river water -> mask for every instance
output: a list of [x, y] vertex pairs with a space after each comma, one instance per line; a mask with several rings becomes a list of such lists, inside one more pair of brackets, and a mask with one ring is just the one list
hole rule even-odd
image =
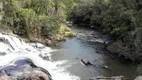
[[[53, 80], [88, 80], [92, 77], [97, 76], [120, 76], [120, 75], [130, 78], [127, 80], [133, 80], [134, 76], [135, 78], [137, 74], [137, 65], [130, 63], [132, 62], [124, 61], [123, 59], [115, 58], [117, 57], [112, 58], [110, 54], [105, 50], [104, 49], [104, 40], [107, 44], [108, 37], [101, 34], [97, 32], [95, 32], [91, 30], [78, 29], [74, 28], [76, 29], [73, 29], [74, 33], [77, 33], [77, 37], [71, 39], [67, 39], [67, 41], [63, 42], [61, 42], [57, 45], [51, 48], [39, 43], [25, 43], [20, 37], [12, 35], [0, 34], [0, 69], [1, 69], [6, 66], [15, 65], [14, 62], [20, 59], [27, 58], [31, 59], [36, 65], [44, 68], [49, 71], [49, 72], [52, 76]], [[80, 60], [85, 58], [87, 59], [91, 62], [95, 65], [86, 66], [82, 64]], [[110, 68], [108, 69], [104, 69], [103, 66], [106, 65]], [[91, 38], [93, 37], [89, 35], [92, 34], [97, 37], [93, 38]]]
[[[110, 52], [109, 54], [104, 48], [104, 44], [103, 43], [108, 40], [108, 37], [101, 34], [97, 32], [91, 31], [93, 30], [80, 29], [75, 29], [77, 28], [73, 29], [74, 33], [78, 33], [82, 35], [85, 35], [84, 38], [80, 37], [76, 37], [71, 39], [67, 39], [67, 41], [66, 42], [62, 42], [55, 47], [54, 48], [58, 50], [52, 54], [52, 61], [65, 61], [65, 63], [61, 65], [58, 65], [65, 68], [65, 70], [76, 76], [80, 77], [80, 80], [89, 80], [89, 78], [96, 76], [109, 76], [107, 77], [114, 76], [125, 76], [128, 80], [132, 80], [136, 77], [137, 73], [137, 65], [133, 64], [132, 63], [132, 62], [127, 61], [123, 59], [117, 58], [119, 57], [113, 57], [113, 59], [111, 54], [110, 56]], [[85, 58], [89, 60], [89, 61], [93, 63], [93, 66], [86, 66], [81, 63], [80, 60]], [[90, 36], [90, 32], [93, 32], [94, 35], [99, 37], [93, 38], [95, 39], [88, 37], [86, 39], [86, 36]], [[108, 69], [106, 69], [102, 67], [106, 65], [110, 68]]]

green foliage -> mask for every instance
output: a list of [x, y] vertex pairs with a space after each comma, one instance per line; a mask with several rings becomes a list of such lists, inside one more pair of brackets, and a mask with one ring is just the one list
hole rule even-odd
[[66, 20], [66, 12], [69, 8], [73, 8], [74, 4], [74, 1], [72, 0], [4, 0], [2, 1], [3, 5], [3, 9], [4, 15], [2, 20], [2, 24], [3, 24], [10, 27], [13, 31], [15, 33], [21, 36], [25, 36], [29, 38], [33, 37], [36, 38], [44, 37], [46, 38], [51, 37], [55, 35], [59, 32], [61, 23]]
[[59, 31], [60, 27], [60, 23], [61, 22], [57, 21], [57, 18], [53, 16], [51, 19], [51, 17], [39, 16], [40, 23], [39, 23], [41, 27], [41, 35], [46, 37], [50, 37], [56, 35]]
[[116, 39], [122, 39], [124, 43], [124, 46], [121, 52], [121, 54], [125, 56], [126, 58], [130, 58], [132, 60], [138, 60], [142, 61], [142, 50], [140, 49], [142, 44], [142, 29], [141, 31], [142, 25], [142, 1], [140, 0], [88, 0], [78, 0], [77, 3], [77, 5], [71, 13], [70, 13], [68, 18], [74, 22], [76, 24], [82, 25], [87, 27], [94, 26], [95, 28], [99, 28], [98, 27], [103, 29], [104, 33], [106, 33], [116, 37]]
[[54, 0], [55, 2], [54, 6], [55, 8], [55, 14], [56, 14], [58, 18], [61, 18], [59, 19], [63, 21], [67, 18], [66, 14], [75, 6], [74, 0]]

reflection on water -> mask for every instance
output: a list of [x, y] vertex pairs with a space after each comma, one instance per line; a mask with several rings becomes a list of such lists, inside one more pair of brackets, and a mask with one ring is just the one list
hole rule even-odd
[[[136, 65], [130, 63], [123, 60], [117, 59], [119, 58], [114, 59], [110, 57], [106, 51], [102, 49], [104, 46], [104, 44], [103, 43], [95, 42], [86, 41], [81, 39], [75, 38], [71, 39], [69, 39], [65, 42], [63, 42], [59, 43], [56, 47], [53, 47], [58, 50], [52, 54], [52, 61], [67, 61], [63, 64], [61, 65], [57, 65], [63, 67], [72, 74], [80, 77], [81, 79], [82, 80], [89, 80], [89, 78], [96, 76], [118, 76], [122, 75], [129, 78], [129, 80], [133, 80], [133, 78], [135, 78], [137, 73], [136, 69]], [[85, 66], [80, 63], [80, 59], [84, 59], [82, 58], [86, 58], [95, 65], [92, 66]], [[111, 69], [104, 69], [103, 66], [106, 65]]]

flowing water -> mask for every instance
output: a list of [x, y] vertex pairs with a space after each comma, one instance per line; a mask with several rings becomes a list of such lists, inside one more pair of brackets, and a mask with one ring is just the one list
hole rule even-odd
[[[56, 47], [52, 47], [52, 49], [39, 43], [26, 43], [20, 38], [16, 36], [11, 35], [7, 35], [3, 34], [0, 33], [0, 68], [11, 65], [15, 65], [16, 64], [12, 64], [17, 60], [25, 58], [30, 58], [35, 64], [48, 70], [49, 72], [52, 76], [54, 80], [89, 80], [89, 78], [96, 76], [118, 76], [122, 75], [130, 78], [128, 79], [131, 80], [135, 77], [136, 77], [137, 72], [136, 69], [136, 65], [130, 63], [119, 59], [118, 58], [114, 59], [113, 60], [103, 48], [104, 46], [104, 41], [107, 41], [107, 37], [104, 36], [98, 33], [95, 33], [95, 35], [99, 35], [103, 37], [96, 38], [92, 38], [88, 37], [87, 38], [83, 36], [83, 38], [78, 37], [70, 39], [68, 39], [66, 40], [68, 41], [59, 43]], [[92, 66], [86, 66], [81, 63], [80, 60], [86, 58], [95, 65]], [[87, 30], [81, 30], [75, 29], [74, 32], [77, 33], [81, 34], [81, 35], [85, 33], [86, 34], [91, 31]], [[103, 66], [106, 65], [111, 69], [104, 69]]]
[[[50, 48], [43, 45], [39, 43], [26, 43], [21, 39], [16, 36], [7, 35], [3, 34], [0, 33], [0, 69], [7, 66], [14, 65], [13, 63], [18, 60], [21, 59], [29, 58], [30, 59], [38, 66], [42, 67], [49, 71], [52, 76], [54, 80], [79, 80], [80, 78], [76, 76], [72, 75], [63, 68], [65, 67], [60, 67], [56, 66], [64, 63], [66, 62], [64, 61], [53, 61], [55, 62], [50, 61], [51, 54], [50, 53], [55, 51]], [[45, 60], [41, 57], [47, 57], [48, 55], [49, 59], [50, 60]]]
[[[67, 71], [76, 76], [79, 76], [80, 78], [80, 80], [89, 80], [89, 78], [96, 76], [109, 76], [107, 77], [114, 76], [124, 76], [130, 80], [134, 80], [137, 74], [137, 65], [130, 62], [123, 59], [117, 58], [117, 55], [116, 57], [111, 55], [104, 49], [104, 41], [106, 44], [109, 40], [109, 38], [108, 37], [103, 35], [98, 32], [95, 32], [91, 30], [81, 29], [76, 29], [76, 28], [72, 31], [74, 31], [74, 33], [78, 34], [77, 37], [76, 37], [72, 39], [67, 39], [67, 41], [66, 42], [62, 42], [55, 47], [55, 49], [59, 49], [57, 51], [52, 54], [52, 61], [65, 61], [65, 63], [58, 66], [64, 67]], [[89, 60], [92, 64], [93, 62], [93, 66], [89, 66], [81, 65], [83, 64], [79, 61], [82, 59], [84, 59], [84, 58]], [[109, 67], [109, 69], [105, 69], [104, 67], [105, 65]], [[97, 37], [91, 37], [91, 35], [95, 36]]]

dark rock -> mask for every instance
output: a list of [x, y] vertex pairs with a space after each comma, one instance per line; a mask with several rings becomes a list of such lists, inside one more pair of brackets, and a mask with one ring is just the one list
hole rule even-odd
[[37, 67], [33, 62], [31, 59], [25, 58], [27, 59], [22, 59], [14, 62], [14, 64], [18, 65], [20, 65], [18, 66], [27, 64], [34, 68], [38, 68]]
[[103, 67], [104, 69], [108, 69], [110, 68], [106, 65], [104, 65]]
[[119, 41], [114, 42], [109, 45], [108, 44], [107, 50], [111, 52], [112, 53], [120, 53], [121, 50], [123, 46], [123, 44], [122, 40], [117, 40]]
[[110, 77], [99, 76], [95, 77], [94, 77], [88, 80], [123, 80], [124, 77], [122, 76], [118, 76]]
[[99, 53], [101, 51], [96, 51], [96, 53]]
[[51, 78], [52, 77], [50, 73], [45, 69], [41, 67], [39, 67], [39, 71], [40, 70], [46, 74], [49, 75], [47, 76]]

